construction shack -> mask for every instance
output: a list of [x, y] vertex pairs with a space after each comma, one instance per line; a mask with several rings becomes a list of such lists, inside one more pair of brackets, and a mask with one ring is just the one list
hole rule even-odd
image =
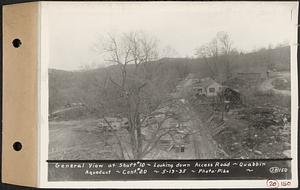
[[242, 97], [241, 93], [237, 90], [227, 87], [225, 87], [223, 92], [224, 94], [225, 101], [228, 101], [231, 106], [234, 105], [241, 105], [242, 103]]

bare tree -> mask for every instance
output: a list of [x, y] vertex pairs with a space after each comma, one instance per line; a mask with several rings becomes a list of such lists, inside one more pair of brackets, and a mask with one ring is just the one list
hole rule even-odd
[[[233, 47], [233, 43], [228, 33], [224, 32], [218, 32], [215, 38], [213, 39], [208, 43], [196, 49], [196, 56], [197, 56], [204, 59], [204, 61], [208, 64], [212, 78], [222, 80], [222, 78], [228, 79], [230, 78], [232, 74], [231, 69], [231, 62], [230, 57], [233, 53], [235, 50]], [[223, 74], [225, 77], [220, 76]]]
[[225, 79], [229, 79], [232, 75], [231, 69], [232, 70], [230, 62], [230, 56], [233, 52], [234, 51], [233, 46], [232, 48], [233, 43], [228, 33], [224, 32], [220, 32], [217, 34], [217, 38], [220, 44], [221, 52], [222, 56], [223, 54], [223, 59], [222, 59], [224, 63]]
[[[132, 159], [140, 159], [151, 151], [155, 147], [157, 142], [164, 134], [158, 133], [153, 138], [154, 142], [147, 142], [143, 140], [142, 127], [149, 127], [149, 123], [146, 122], [148, 117], [154, 117], [154, 112], [167, 98], [160, 93], [152, 82], [153, 77], [153, 73], [157, 68], [152, 63], [158, 58], [157, 44], [157, 40], [141, 32], [131, 32], [118, 36], [108, 35], [108, 39], [103, 45], [103, 52], [105, 56], [105, 60], [118, 68], [114, 73], [108, 73], [108, 84], [103, 87], [102, 93], [108, 95], [101, 97], [101, 109], [104, 110], [115, 108], [112, 112], [127, 118], [129, 122], [128, 132], [130, 137], [130, 143]], [[119, 137], [116, 133], [114, 136], [118, 139], [118, 143], [121, 151], [120, 157], [125, 158], [123, 151], [126, 150], [119, 139]], [[161, 131], [164, 121], [175, 114], [168, 114], [163, 120], [155, 124], [158, 126], [158, 131]], [[101, 117], [105, 117], [103, 114]]]
[[221, 31], [223, 32], [218, 32], [217, 35], [217, 40], [218, 40], [220, 44], [220, 48], [221, 54], [226, 55], [230, 55], [232, 53], [233, 49], [232, 44], [233, 46], [233, 43], [228, 33]]
[[218, 46], [218, 41], [215, 39], [209, 43], [201, 46], [200, 48], [196, 49], [196, 55], [204, 60], [206, 64], [207, 64], [209, 69], [211, 78], [216, 79], [218, 75], [219, 70], [218, 69], [218, 62], [219, 56], [218, 58], [219, 53]]

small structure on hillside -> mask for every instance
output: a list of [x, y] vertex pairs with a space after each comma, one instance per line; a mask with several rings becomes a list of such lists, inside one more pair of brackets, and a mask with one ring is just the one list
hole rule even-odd
[[155, 125], [151, 126], [143, 127], [141, 133], [142, 131], [142, 137], [144, 141], [149, 141], [147, 142], [156, 141], [157, 145], [156, 145], [158, 149], [169, 152], [171, 151], [177, 153], [186, 151], [185, 150], [185, 146], [190, 143], [190, 138], [191, 130], [190, 132], [187, 126], [191, 124], [187, 122], [178, 123], [177, 121], [176, 121], [172, 119], [168, 119], [165, 124], [166, 125], [161, 126], [161, 128], [158, 132], [157, 128], [158, 129]]
[[170, 132], [170, 133], [163, 136], [159, 139], [158, 146], [161, 149], [170, 152], [170, 151], [174, 151], [176, 153], [183, 152], [185, 151], [186, 141], [186, 139], [185, 141], [187, 135], [179, 132]]
[[195, 95], [203, 95], [208, 97], [217, 96], [217, 95], [222, 89], [222, 85], [218, 83], [214, 80], [210, 78], [204, 78], [200, 80], [198, 81], [200, 82], [194, 83], [193, 87], [193, 91], [197, 94]]
[[108, 131], [115, 130], [120, 130], [121, 128], [125, 128], [129, 126], [129, 123], [127, 118], [115, 117], [105, 117], [105, 119], [103, 118], [99, 119], [98, 122], [97, 126], [99, 126], [99, 127], [107, 129]]
[[223, 92], [225, 100], [226, 101], [230, 102], [228, 103], [232, 105], [233, 104], [237, 105], [242, 104], [242, 99], [241, 95], [238, 90], [233, 89], [228, 87], [224, 87]]

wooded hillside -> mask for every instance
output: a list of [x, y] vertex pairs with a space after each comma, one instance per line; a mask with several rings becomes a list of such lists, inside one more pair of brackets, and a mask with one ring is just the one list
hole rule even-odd
[[[119, 68], [113, 65], [108, 67], [89, 70], [73, 71], [66, 71], [53, 69], [49, 69], [49, 112], [51, 113], [69, 104], [79, 102], [89, 106], [91, 108], [97, 104], [97, 99], [102, 96], [101, 87], [108, 82], [110, 77], [115, 78], [119, 78]], [[208, 62], [201, 58], [164, 58], [157, 61], [153, 62], [147, 66], [147, 77], [151, 80], [153, 85], [150, 87], [148, 93], [154, 93], [153, 97], [161, 97], [166, 96], [175, 89], [176, 84], [190, 73], [196, 74], [199, 78], [206, 77], [210, 77], [210, 74]], [[261, 73], [263, 77], [268, 69], [280, 71], [290, 71], [290, 47], [279, 47], [272, 49], [262, 49], [258, 51], [250, 53], [237, 53], [230, 56], [230, 66], [232, 74], [240, 72], [254, 72]], [[117, 100], [112, 89], [108, 97], [113, 100]], [[97, 115], [98, 110], [95, 108], [94, 113], [90, 109], [88, 115], [89, 116]], [[218, 61], [221, 69], [222, 65], [222, 57], [220, 56]], [[129, 71], [134, 69], [133, 65], [128, 65]], [[112, 112], [114, 111], [112, 107]]]

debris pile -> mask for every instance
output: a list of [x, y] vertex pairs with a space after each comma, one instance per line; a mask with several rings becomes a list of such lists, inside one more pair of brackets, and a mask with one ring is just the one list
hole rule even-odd
[[290, 141], [291, 137], [290, 130], [290, 115], [287, 110], [282, 108], [268, 106], [270, 107], [255, 107], [242, 109], [235, 111], [230, 119], [230, 125], [226, 122], [228, 127], [224, 130], [220, 131], [220, 133], [216, 134], [214, 138], [220, 143], [224, 151], [233, 158], [282, 158], [290, 156]]
[[253, 127], [258, 128], [263, 128], [268, 127], [272, 125], [283, 125], [290, 120], [290, 114], [289, 114], [283, 109], [275, 107], [252, 107], [254, 108], [244, 109], [240, 111], [238, 111], [237, 115], [236, 113], [237, 119], [242, 119], [248, 121], [252, 123]]

